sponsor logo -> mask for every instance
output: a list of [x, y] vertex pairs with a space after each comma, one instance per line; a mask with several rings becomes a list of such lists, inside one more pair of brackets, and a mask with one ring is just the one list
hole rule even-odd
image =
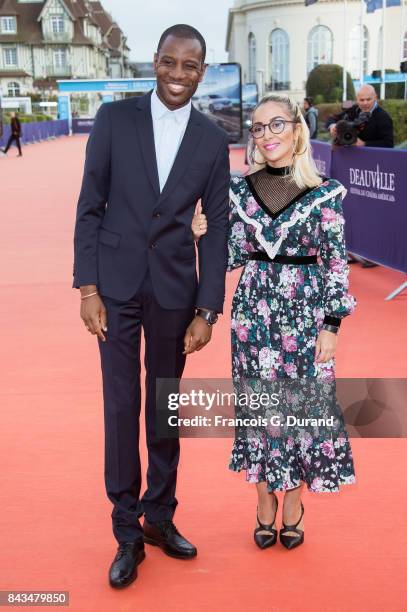
[[395, 173], [381, 171], [378, 163], [375, 170], [355, 168], [349, 168], [350, 193], [374, 199], [386, 200], [390, 202], [395, 202], [395, 196], [391, 193], [395, 192], [395, 183], [396, 177]]

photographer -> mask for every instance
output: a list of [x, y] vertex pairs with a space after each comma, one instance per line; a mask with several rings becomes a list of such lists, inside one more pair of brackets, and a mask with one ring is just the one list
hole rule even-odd
[[[339, 114], [328, 119], [326, 126], [329, 130], [333, 139], [333, 146], [364, 146], [390, 148], [394, 147], [393, 132], [393, 122], [388, 113], [378, 105], [376, 92], [371, 85], [363, 85], [358, 92], [356, 104]], [[374, 262], [361, 258], [355, 259], [349, 252], [348, 257], [348, 263], [362, 262], [362, 268], [370, 268], [378, 266]]]
[[389, 114], [378, 105], [377, 96], [373, 86], [369, 85], [363, 85], [360, 89], [357, 95], [357, 104], [337, 115], [330, 117], [326, 123], [326, 126], [334, 140], [335, 145], [345, 145], [393, 148], [394, 144], [393, 133], [393, 123]]

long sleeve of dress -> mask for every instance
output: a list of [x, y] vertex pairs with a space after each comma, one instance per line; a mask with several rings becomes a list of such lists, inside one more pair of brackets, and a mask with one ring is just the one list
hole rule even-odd
[[249, 257], [249, 252], [247, 249], [247, 243], [245, 231], [245, 225], [239, 215], [235, 201], [239, 196], [230, 189], [229, 221], [228, 242], [228, 263], [227, 270], [231, 271], [246, 264]]
[[321, 206], [321, 235], [320, 254], [324, 269], [324, 304], [326, 317], [333, 317], [341, 319], [352, 313], [356, 305], [356, 299], [348, 292], [349, 282], [348, 276], [349, 268], [347, 261], [347, 253], [344, 234], [344, 217], [342, 207], [342, 193], [339, 194], [325, 201]]

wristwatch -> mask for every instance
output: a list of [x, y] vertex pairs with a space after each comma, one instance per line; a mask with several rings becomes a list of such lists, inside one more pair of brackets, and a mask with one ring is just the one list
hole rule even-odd
[[215, 311], [209, 310], [205, 310], [198, 308], [196, 312], [196, 316], [198, 316], [204, 319], [207, 323], [210, 326], [214, 325], [217, 321], [218, 319], [218, 315]]

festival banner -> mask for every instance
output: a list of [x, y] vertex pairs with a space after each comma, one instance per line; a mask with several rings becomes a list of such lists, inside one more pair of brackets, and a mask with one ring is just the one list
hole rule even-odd
[[340, 181], [348, 190], [344, 205], [346, 243], [349, 251], [375, 262], [407, 273], [407, 242], [406, 238], [407, 218], [407, 208], [405, 204], [405, 195], [407, 191], [406, 152], [390, 149], [366, 147], [362, 150], [358, 147], [340, 147], [333, 152], [332, 161], [331, 176]]

